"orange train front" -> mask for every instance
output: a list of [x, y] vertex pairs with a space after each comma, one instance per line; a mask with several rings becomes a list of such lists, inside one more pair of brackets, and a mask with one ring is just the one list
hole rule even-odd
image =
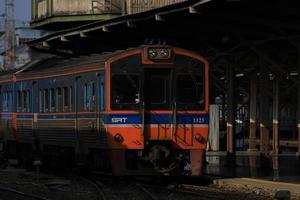
[[151, 46], [124, 52], [109, 59], [106, 65], [107, 103], [107, 114], [105, 124], [109, 137], [108, 141], [114, 174], [127, 174], [134, 169], [145, 166], [151, 166], [159, 172], [165, 174], [171, 174], [175, 173], [201, 175], [203, 164], [203, 157], [208, 135], [208, 62], [200, 56], [192, 52], [181, 49], [164, 46]]
[[60, 164], [65, 161], [74, 165], [78, 163], [92, 165], [100, 169], [111, 169], [114, 175], [143, 175], [157, 173], [168, 175], [202, 175], [203, 161], [208, 135], [208, 62], [201, 56], [193, 52], [178, 48], [163, 45], [161, 46], [143, 46], [129, 50], [74, 58], [57, 57], [36, 63], [17, 71], [0, 75], [0, 142], [8, 157], [13, 157], [27, 163], [32, 163], [32, 159], [42, 159], [43, 164]]

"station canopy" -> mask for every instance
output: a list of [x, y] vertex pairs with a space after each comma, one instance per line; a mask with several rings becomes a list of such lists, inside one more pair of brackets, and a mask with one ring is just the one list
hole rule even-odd
[[[103, 52], [108, 52], [136, 47], [145, 44], [165, 44], [193, 50], [207, 58], [211, 65], [211, 69], [217, 82], [223, 78], [227, 65], [235, 66], [237, 75], [250, 76], [257, 73], [258, 69], [262, 67], [268, 68], [271, 73], [278, 76], [288, 84], [289, 81], [296, 83], [295, 75], [297, 70], [300, 44], [300, 14], [297, 0], [190, 0], [184, 2], [136, 14], [123, 16], [109, 20], [96, 22], [70, 29], [59, 31], [28, 43], [31, 48], [50, 53], [73, 56], [95, 54]], [[222, 81], [218, 86], [222, 89]]]

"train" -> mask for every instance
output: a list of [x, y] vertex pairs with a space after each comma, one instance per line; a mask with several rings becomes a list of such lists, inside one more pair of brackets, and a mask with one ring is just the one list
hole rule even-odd
[[209, 97], [209, 63], [204, 57], [192, 51], [167, 45], [143, 45], [138, 47], [112, 52], [75, 57], [57, 56], [32, 63], [18, 70], [3, 72], [0, 76], [0, 149], [7, 158], [15, 158], [24, 163], [30, 163], [38, 159], [44, 164], [58, 164], [66, 162], [72, 166], [78, 165], [89, 166], [111, 172], [115, 176], [140, 175], [156, 174], [198, 176], [203, 174], [205, 149], [207, 144], [209, 117], [208, 109]]

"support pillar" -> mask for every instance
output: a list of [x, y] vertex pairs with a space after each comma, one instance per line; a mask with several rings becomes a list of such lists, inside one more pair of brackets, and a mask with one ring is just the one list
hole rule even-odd
[[257, 82], [256, 78], [255, 78], [251, 80], [250, 85], [250, 122], [249, 130], [250, 128], [249, 137], [249, 151], [255, 151], [256, 149], [256, 118], [257, 100], [256, 98], [257, 94]]
[[269, 134], [269, 116], [270, 108], [268, 95], [269, 89], [269, 76], [268, 72], [266, 68], [262, 67], [261, 69], [260, 80], [260, 153], [265, 156], [267, 156], [270, 150], [269, 143], [270, 143]]
[[277, 155], [279, 150], [279, 110], [279, 84], [277, 79], [275, 78], [273, 82], [273, 130], [272, 147], [272, 152], [273, 156]]
[[272, 155], [272, 163], [273, 175], [273, 179], [274, 181], [278, 181], [279, 179], [279, 174], [280, 176], [279, 171], [279, 159], [278, 155]]
[[220, 113], [218, 105], [210, 105], [209, 108], [209, 113], [210, 118], [209, 123], [209, 132], [208, 145], [209, 149], [208, 150], [216, 152], [220, 150], [219, 147], [219, 124], [220, 118], [219, 113]]
[[227, 80], [228, 84], [227, 91], [227, 137], [227, 155], [229, 159], [228, 162], [229, 165], [235, 165], [235, 117], [235, 113], [236, 109], [235, 104], [234, 85], [234, 79], [235, 77], [234, 73], [234, 69], [232, 66], [228, 66], [227, 71]]

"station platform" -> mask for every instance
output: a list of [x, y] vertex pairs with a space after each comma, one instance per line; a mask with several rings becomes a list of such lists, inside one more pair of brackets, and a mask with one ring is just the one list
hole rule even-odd
[[299, 157], [297, 157], [295, 152], [282, 152], [277, 156], [262, 156], [259, 152], [237, 151], [234, 159], [229, 159], [226, 152], [206, 152], [206, 162], [205, 173], [208, 175], [213, 175], [226, 178], [251, 178], [269, 181], [282, 182], [294, 184], [300, 184], [300, 161]]
[[218, 179], [214, 180], [214, 185], [218, 186], [219, 187], [224, 187], [234, 189], [244, 189], [251, 190], [256, 193], [260, 194], [265, 193], [271, 194], [275, 199], [300, 199], [300, 184], [293, 183], [289, 183], [270, 181], [258, 179], [248, 178], [230, 178], [226, 179]]

